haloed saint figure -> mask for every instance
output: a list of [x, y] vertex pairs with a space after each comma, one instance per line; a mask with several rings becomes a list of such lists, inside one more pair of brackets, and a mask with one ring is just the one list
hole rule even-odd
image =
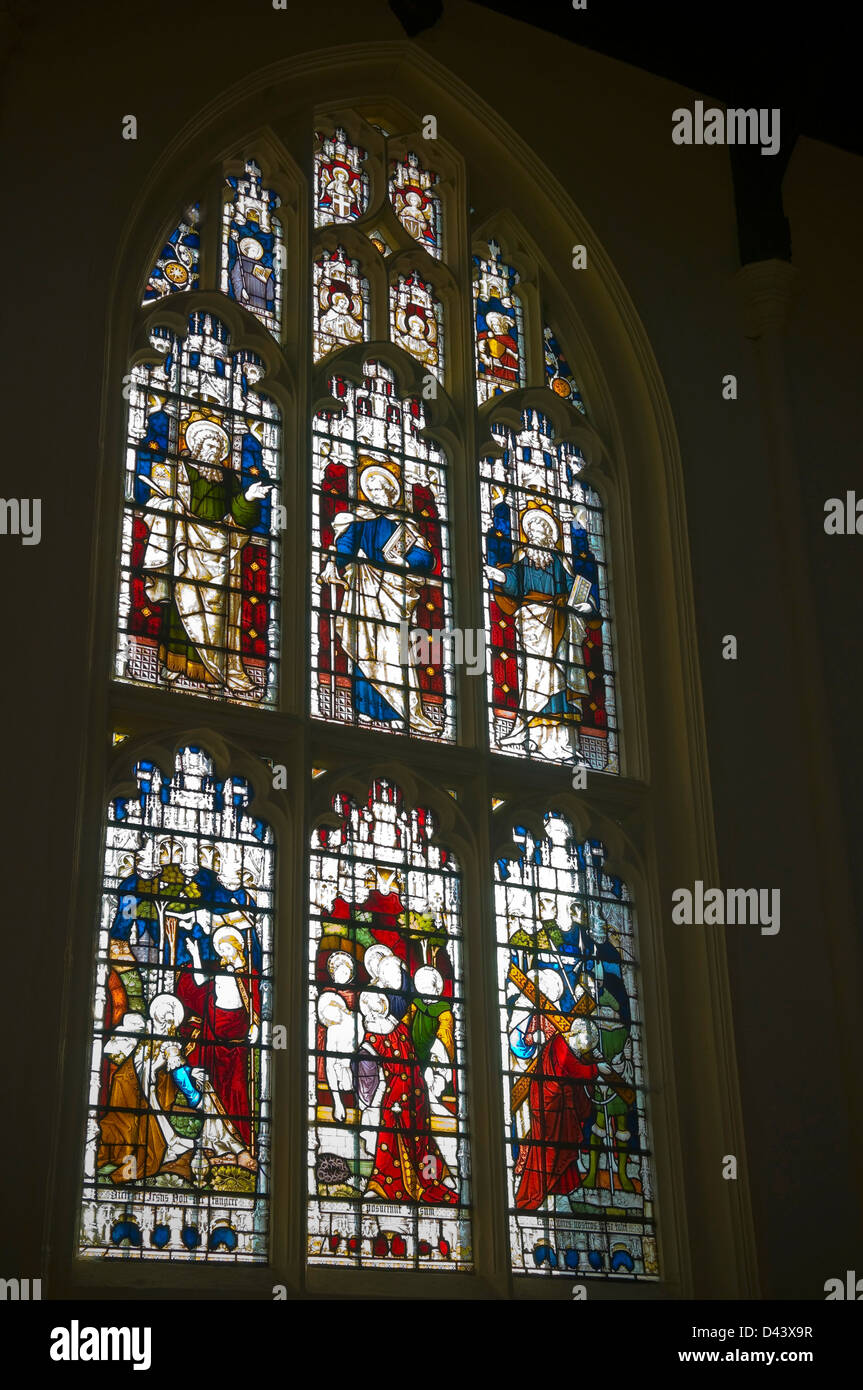
[[577, 729], [582, 720], [581, 703], [589, 691], [584, 659], [585, 620], [597, 615], [589, 598], [590, 584], [575, 575], [571, 564], [559, 549], [560, 527], [552, 514], [540, 506], [530, 506], [522, 516], [523, 545], [510, 564], [486, 567], [499, 608], [513, 620], [522, 652], [522, 678], [519, 705], [511, 731], [499, 741], [503, 748], [525, 746], [534, 754], [553, 760], [566, 759], [570, 753], [570, 737], [577, 748]]
[[175, 466], [167, 463], [154, 466], [149, 481], [153, 517], [143, 561], [145, 591], [149, 600], [165, 607], [158, 655], [167, 679], [174, 681], [185, 675], [191, 681], [215, 683], [242, 695], [254, 687], [244, 667], [241, 652], [241, 557], [252, 528], [260, 524], [261, 504], [272, 484], [258, 480], [244, 489], [240, 474], [227, 462], [231, 443], [221, 423], [195, 411], [185, 426], [185, 445]]
[[402, 484], [390, 469], [372, 463], [360, 472], [361, 493], [367, 500], [333, 518], [335, 537], [327, 566], [322, 570], [319, 581], [343, 592], [334, 620], [335, 634], [353, 666], [353, 705], [360, 715], [383, 722], [404, 721], [413, 731], [437, 736], [441, 729], [423, 711], [417, 669], [412, 663], [403, 668], [400, 646], [401, 624], [410, 624], [427, 576], [434, 566], [434, 555], [417, 527], [402, 511]]

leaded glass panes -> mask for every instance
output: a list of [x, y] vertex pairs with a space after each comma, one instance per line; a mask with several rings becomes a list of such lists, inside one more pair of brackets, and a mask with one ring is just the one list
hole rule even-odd
[[[267, 366], [302, 411], [303, 354], [322, 367], [331, 398], [312, 420], [309, 706], [317, 743], [305, 796], [347, 758], [362, 763], [365, 744], [321, 723], [440, 743], [440, 784], [463, 804], [503, 813], [484, 773], [482, 747], [456, 753], [455, 664], [487, 679], [490, 750], [545, 765], [619, 772], [609, 581], [601, 499], [585, 479], [585, 459], [535, 406], [480, 429], [495, 442], [479, 463], [486, 649], [454, 610], [448, 457], [430, 433], [425, 404], [445, 381], [455, 401], [474, 388], [479, 407], [518, 389], [543, 386], [584, 413], [579, 387], [550, 322], [537, 343], [525, 318], [519, 274], [534, 284], [528, 254], [487, 242], [471, 260], [471, 285], [444, 267], [440, 178], [411, 152], [384, 165], [390, 175], [372, 205], [369, 156], [341, 127], [316, 134], [311, 205], [320, 236], [313, 251], [311, 324], [281, 360], [283, 301], [306, 302], [289, 287], [282, 225], [304, 206], [302, 195], [283, 209], [253, 158], [223, 189], [219, 259], [201, 280], [199, 204], [190, 207], [152, 265], [143, 304], [186, 290], [220, 291], [270, 330]], [[218, 775], [207, 753], [184, 746], [173, 770], [137, 763], [138, 793], [110, 804], [97, 965], [81, 1253], [98, 1257], [265, 1262], [268, 1248], [273, 862], [272, 832], [251, 810], [248, 784]], [[434, 812], [411, 804], [380, 764], [358, 801], [356, 774], [312, 837], [309, 877], [308, 993], [308, 1260], [321, 1267], [454, 1271], [471, 1269], [459, 867], [438, 836]], [[502, 1046], [509, 1237], [516, 1274], [657, 1278], [632, 903], [597, 841], [578, 842], [562, 813], [545, 815], [545, 834], [516, 826], [512, 854], [495, 865], [496, 955]], [[153, 362], [134, 365], [127, 379], [128, 417], [115, 693], [132, 684], [223, 702], [216, 722], [254, 733], [254, 709], [278, 703], [281, 411], [259, 388], [265, 365], [209, 310], [190, 314], [186, 334], [152, 323]], [[461, 382], [452, 311], [471, 293], [475, 354]], [[274, 788], [285, 788], [287, 768], [265, 757]], [[284, 192], [296, 175], [273, 166], [272, 181]], [[118, 708], [119, 730], [138, 727]]]
[[263, 1262], [267, 1259], [270, 1122], [273, 837], [270, 827], [250, 810], [250, 788], [242, 779], [217, 776], [211, 758], [200, 748], [184, 747], [167, 773], [146, 759], [134, 766], [137, 792], [108, 804], [102, 906], [98, 929], [85, 1172], [79, 1252], [105, 1258]]
[[359, 1267], [465, 1269], [471, 1264], [464, 1066], [464, 1036], [460, 928], [460, 877], [453, 855], [435, 841], [435, 818], [429, 809], [407, 807], [398, 785], [376, 780], [363, 801], [338, 794], [331, 803], [339, 824], [314, 832], [310, 869], [309, 1005], [309, 1188], [308, 1243], [310, 1263]]
[[156, 327], [150, 339], [162, 360], [133, 368], [130, 381], [116, 675], [119, 680], [249, 704], [271, 704], [275, 701], [278, 652], [278, 532], [274, 507], [279, 471], [279, 412], [272, 401], [254, 388], [264, 372], [260, 361], [250, 350], [231, 352], [228, 330], [213, 315], [194, 313], [185, 338]]
[[514, 828], [514, 857], [498, 860], [495, 876], [499, 1000], [504, 1076], [505, 1137], [512, 1267], [518, 1274], [646, 1278], [658, 1275], [645, 1095], [642, 1019], [637, 990], [637, 958], [631, 897], [624, 882], [605, 871], [606, 848], [597, 840], [578, 841], [566, 817], [552, 811], [544, 817], [544, 834], [538, 839], [525, 827]]
[[319, 132], [315, 134], [320, 146], [315, 155], [315, 227], [358, 220], [367, 212], [369, 196], [369, 178], [362, 166], [366, 156], [366, 151], [352, 144], [344, 130], [336, 129], [330, 138]]
[[585, 407], [573, 375], [561, 348], [551, 328], [547, 324], [544, 329], [543, 346], [547, 386], [557, 395], [585, 414]]
[[515, 269], [500, 260], [500, 249], [494, 241], [488, 243], [488, 257], [474, 256], [474, 275], [473, 288], [476, 356], [476, 380], [477, 400], [481, 404], [492, 397], [525, 386], [526, 374], [522, 307], [516, 291], [518, 276]]
[[199, 221], [199, 203], [190, 206], [162, 249], [149, 276], [143, 298], [145, 305], [155, 300], [177, 292], [197, 290], [199, 286], [199, 262], [200, 244]]
[[502, 452], [480, 460], [488, 640], [492, 655], [488, 676], [491, 747], [503, 753], [613, 772], [619, 771], [610, 634], [610, 610], [601, 503], [595, 491], [579, 479], [585, 459], [570, 443], [555, 444], [553, 427], [539, 411], [524, 411], [520, 431], [496, 425], [491, 431]]
[[372, 729], [402, 733], [449, 742], [454, 740], [453, 646], [440, 635], [453, 626], [445, 454], [434, 441], [422, 438], [426, 423], [422, 402], [417, 397], [399, 398], [392, 371], [380, 362], [368, 362], [361, 386], [335, 376], [329, 387], [343, 409], [316, 415], [313, 434], [312, 711], [319, 717]]
[[417, 271], [411, 271], [407, 276], [399, 275], [397, 282], [390, 287], [390, 323], [392, 340], [437, 376], [439, 380], [443, 380], [444, 356], [443, 307], [435, 295], [432, 285], [424, 281]]
[[415, 154], [409, 153], [405, 160], [393, 162], [389, 185], [389, 195], [396, 215], [410, 236], [427, 250], [432, 257], [440, 260], [442, 249], [442, 219], [440, 198], [432, 191], [438, 180], [437, 174], [423, 168]]
[[279, 337], [281, 319], [281, 271], [285, 256], [281, 222], [274, 214], [281, 202], [274, 191], [262, 186], [261, 169], [252, 159], [245, 165], [245, 177], [230, 177], [226, 183], [232, 195], [223, 204], [221, 291], [256, 316], [274, 336]]
[[313, 276], [314, 294], [313, 312], [314, 318], [313, 359], [317, 362], [339, 348], [369, 340], [369, 281], [360, 273], [358, 261], [351, 258], [342, 246], [331, 252], [324, 251], [315, 263]]

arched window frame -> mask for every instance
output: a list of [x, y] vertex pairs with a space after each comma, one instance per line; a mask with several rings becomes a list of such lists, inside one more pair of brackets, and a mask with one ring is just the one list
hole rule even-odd
[[[622, 1286], [626, 1297], [687, 1296], [701, 1280], [717, 1296], [745, 1296], [753, 1281], [751, 1217], [735, 1183], [723, 1211], [697, 1193], [712, 1191], [681, 1156], [684, 1121], [696, 1110], [699, 1151], [718, 1165], [722, 1152], [744, 1152], [723, 955], [708, 937], [682, 947], [667, 926], [670, 886], [717, 872], [697, 663], [680, 458], [670, 408], [653, 353], [627, 293], [579, 211], [537, 158], [471, 90], [410, 42], [352, 47], [277, 65], [214, 101], [156, 165], [120, 238], [107, 325], [97, 543], [93, 559], [92, 700], [83, 739], [76, 892], [70, 907], [71, 959], [64, 1068], [67, 1103], [55, 1135], [52, 1269], [66, 1291], [130, 1288], [271, 1295], [271, 1288], [347, 1293], [361, 1281], [363, 1294], [570, 1297], [568, 1280], [512, 1279], [507, 1255], [496, 1009], [490, 865], [514, 818], [556, 804], [586, 833], [602, 837], [634, 896], [639, 921], [663, 1275], [660, 1285]], [[360, 110], [400, 116], [436, 111], [440, 135], [433, 149], [447, 221], [443, 261], [429, 264], [432, 283], [449, 267], [457, 290], [447, 308], [447, 390], [429, 410], [430, 429], [447, 450], [452, 479], [451, 512], [465, 519], [452, 544], [459, 624], [482, 627], [476, 466], [489, 417], [517, 424], [514, 398], [498, 398], [474, 412], [469, 240], [449, 248], [453, 226], [496, 235], [520, 269], [528, 356], [525, 404], [537, 404], [583, 451], [604, 504], [614, 577], [618, 690], [625, 754], [622, 776], [598, 776], [585, 794], [569, 791], [569, 772], [485, 753], [485, 691], [457, 672], [460, 741], [442, 757], [438, 747], [321, 723], [309, 717], [304, 662], [287, 660], [278, 710], [241, 710], [177, 693], [121, 687], [110, 678], [117, 596], [104, 577], [116, 574], [126, 405], [119, 385], [133, 363], [153, 359], [147, 331], [157, 321], [182, 333], [193, 295], [177, 294], [141, 310], [142, 288], [166, 235], [190, 200], [202, 202], [201, 285], [216, 286], [224, 179], [252, 155], [279, 196], [287, 253], [281, 349], [264, 327], [211, 287], [193, 298], [229, 325], [233, 348], [251, 347], [268, 366], [262, 385], [283, 411], [285, 492], [297, 498], [293, 524], [283, 535], [283, 654], [305, 652], [305, 592], [309, 518], [309, 435], [334, 360], [310, 367], [311, 250], [324, 232], [344, 236], [352, 227], [312, 230], [307, 186], [313, 130], [332, 120], [353, 135], [361, 126]], [[75, 1258], [93, 923], [96, 919], [104, 803], [141, 753], [166, 757], [183, 742], [196, 742], [251, 781], [278, 836], [276, 1016], [293, 1011], [293, 1044], [276, 1073], [272, 1261], [263, 1269], [83, 1262]], [[472, 1276], [304, 1269], [305, 1138], [304, 875], [310, 827], [328, 783], [389, 774], [450, 827], [465, 875], [465, 923], [476, 1268]], [[573, 421], [543, 386], [543, 308], [553, 321], [588, 408]], [[358, 377], [364, 358], [379, 352], [406, 391], [417, 379], [405, 354], [376, 342], [338, 355], [339, 372]], [[261, 753], [292, 769], [298, 794], [273, 792]], [[372, 98], [348, 112], [319, 102], [355, 88], [358, 70]], [[380, 207], [387, 169], [370, 154], [371, 208]], [[580, 278], [569, 268], [571, 246], [589, 244], [593, 268]], [[498, 208], [503, 201], [525, 209], [523, 226]], [[614, 1297], [621, 1289], [596, 1280], [590, 1296]], [[379, 294], [378, 323], [386, 328], [388, 307]], [[328, 777], [312, 784], [311, 767], [327, 767]], [[112, 751], [112, 728], [131, 736]], [[209, 149], [210, 165], [186, 153]], [[698, 1244], [702, 1263], [697, 1271], [689, 1252]], [[459, 129], [459, 153], [445, 133]], [[493, 815], [491, 795], [505, 802]]]

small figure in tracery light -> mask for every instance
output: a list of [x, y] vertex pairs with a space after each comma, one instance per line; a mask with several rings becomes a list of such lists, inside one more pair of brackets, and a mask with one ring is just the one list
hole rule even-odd
[[491, 397], [524, 385], [525, 377], [521, 307], [515, 291], [518, 276], [513, 267], [500, 261], [500, 246], [490, 241], [488, 258], [474, 256], [474, 296], [477, 382], [477, 397], [480, 404]]
[[359, 275], [357, 262], [349, 258], [343, 248], [331, 254], [325, 252], [314, 268], [316, 287], [314, 360], [319, 361], [336, 348], [362, 342], [365, 336], [365, 326], [368, 313], [368, 283]]
[[409, 153], [404, 161], [395, 163], [390, 181], [390, 197], [395, 213], [410, 236], [436, 258], [441, 256], [441, 218], [440, 199], [431, 191], [438, 178], [437, 174], [422, 168], [415, 154]]
[[234, 177], [227, 179], [230, 196], [223, 209], [221, 286], [223, 292], [254, 314], [277, 337], [279, 332], [281, 289], [279, 281], [279, 264], [284, 252], [281, 224], [275, 213], [280, 201], [274, 191], [262, 186], [261, 168], [251, 159], [245, 164], [245, 178]]
[[489, 376], [494, 376], [501, 385], [515, 386], [518, 381], [518, 343], [512, 332], [515, 322], [514, 315], [501, 312], [488, 312], [485, 316], [485, 327], [478, 331], [478, 352], [480, 361], [486, 369]]
[[265, 315], [273, 313], [275, 302], [275, 285], [274, 270], [264, 263], [265, 248], [258, 236], [242, 236], [233, 228], [230, 235], [237, 243], [237, 254], [230, 276], [231, 285], [238, 302], [266, 321]]
[[320, 226], [358, 220], [367, 210], [369, 192], [368, 175], [361, 169], [367, 151], [351, 144], [345, 131], [337, 128], [329, 139], [318, 132], [316, 137], [321, 143], [321, 149], [315, 156], [316, 186], [315, 225]]
[[330, 281], [322, 284], [319, 297], [321, 306], [320, 330], [322, 335], [347, 344], [362, 341], [362, 326], [361, 303], [359, 295], [351, 293], [349, 286], [343, 281]]
[[400, 276], [397, 284], [391, 288], [391, 311], [393, 338], [396, 344], [411, 354], [416, 360], [432, 369], [440, 379], [443, 353], [439, 323], [442, 316], [442, 307], [434, 295], [432, 287], [413, 271], [408, 277]]

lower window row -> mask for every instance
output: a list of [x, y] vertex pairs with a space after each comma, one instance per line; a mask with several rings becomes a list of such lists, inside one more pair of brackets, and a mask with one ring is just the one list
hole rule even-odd
[[[273, 955], [280, 935], [274, 901], [276, 845], [272, 827], [256, 815], [250, 785], [240, 777], [220, 777], [204, 749], [185, 746], [170, 769], [142, 759], [134, 768], [137, 792], [108, 804], [101, 915], [97, 932], [88, 1115], [80, 1235], [82, 1257], [246, 1264], [268, 1262], [272, 1185], [272, 1080], [289, 1033], [273, 994]], [[459, 863], [439, 838], [432, 809], [409, 805], [394, 782], [377, 778], [363, 799], [337, 792], [325, 823], [313, 832], [309, 867], [307, 1259], [316, 1266], [468, 1271], [472, 1268], [470, 1104]], [[606, 870], [602, 842], [578, 839], [565, 815], [551, 807], [539, 823], [515, 827], [512, 844], [493, 869], [502, 1095], [499, 1142], [505, 1148], [511, 1268], [521, 1275], [647, 1279], [658, 1277], [633, 905], [626, 883]]]

